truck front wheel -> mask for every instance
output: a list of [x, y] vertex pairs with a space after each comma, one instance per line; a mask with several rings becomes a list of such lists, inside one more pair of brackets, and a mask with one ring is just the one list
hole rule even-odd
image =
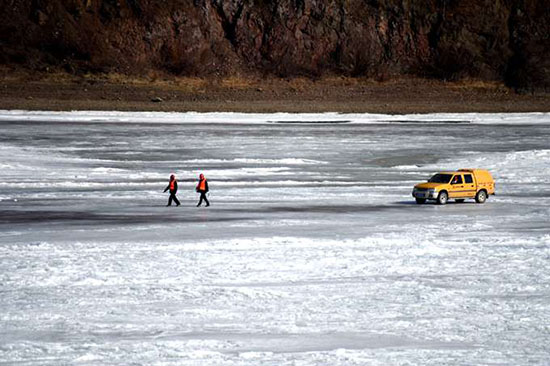
[[487, 194], [485, 190], [481, 190], [479, 191], [478, 191], [475, 198], [477, 203], [483, 203], [485, 202], [487, 198]]
[[440, 192], [437, 199], [437, 203], [441, 205], [445, 205], [446, 204], [448, 200], [448, 196], [447, 192], [443, 191], [441, 192]]

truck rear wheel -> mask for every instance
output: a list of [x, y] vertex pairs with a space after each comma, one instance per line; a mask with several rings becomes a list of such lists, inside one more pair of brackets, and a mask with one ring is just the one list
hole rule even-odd
[[440, 192], [437, 199], [437, 203], [441, 205], [445, 205], [446, 204], [448, 200], [448, 196], [447, 192], [443, 191], [441, 192]]
[[417, 204], [424, 204], [426, 201], [426, 199], [420, 198], [415, 198]]
[[479, 191], [478, 191], [475, 198], [477, 203], [483, 203], [485, 202], [487, 198], [487, 194], [485, 190], [481, 190]]

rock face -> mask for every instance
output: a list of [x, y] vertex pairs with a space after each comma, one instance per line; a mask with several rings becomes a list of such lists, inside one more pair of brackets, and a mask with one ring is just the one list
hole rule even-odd
[[114, 71], [126, 73], [140, 73], [154, 68], [181, 75], [193, 75], [267, 73], [283, 76], [301, 75], [318, 76], [325, 74], [363, 75], [383, 79], [405, 74], [450, 79], [469, 77], [485, 80], [503, 80], [513, 87], [550, 89], [550, 13], [547, 0], [340, 0], [330, 1], [308, 0], [0, 0], [0, 64], [20, 64], [32, 68], [42, 68], [49, 65], [65, 67], [69, 72], [93, 71]]

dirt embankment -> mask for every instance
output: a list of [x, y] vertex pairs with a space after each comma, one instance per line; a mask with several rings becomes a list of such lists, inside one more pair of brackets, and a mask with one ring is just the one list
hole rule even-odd
[[142, 75], [154, 69], [178, 76], [211, 77], [251, 77], [264, 76], [321, 78], [330, 75], [341, 75], [347, 77], [367, 77], [383, 81], [409, 76], [442, 80], [461, 80], [465, 78], [500, 82], [520, 91], [550, 90], [550, 14], [547, 0], [428, 0], [420, 1], [398, 0], [347, 0], [329, 1], [307, 0], [162, 0], [1, 0], [0, 5], [0, 64], [36, 70], [63, 70], [76, 75], [92, 72], [117, 72], [129, 75]]
[[0, 78], [0, 109], [63, 110], [125, 110], [192, 111], [285, 112], [362, 112], [385, 113], [472, 112], [550, 112], [550, 95], [541, 94], [533, 95], [515, 93], [501, 83], [472, 81], [450, 82], [412, 78], [404, 78], [382, 82], [366, 78], [330, 77], [316, 79], [304, 78], [239, 78], [235, 77], [217, 78], [175, 77], [171, 76], [140, 78], [132, 78], [118, 74], [73, 76], [68, 74], [45, 73], [19, 74], [8, 73], [9, 77]]

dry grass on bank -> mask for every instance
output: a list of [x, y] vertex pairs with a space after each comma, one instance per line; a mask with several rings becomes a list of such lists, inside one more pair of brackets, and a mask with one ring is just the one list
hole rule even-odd
[[88, 73], [76, 75], [56, 70], [32, 71], [15, 69], [0, 65], [0, 83], [23, 83], [30, 82], [52, 84], [95, 84], [95, 83], [167, 89], [191, 93], [202, 93], [212, 90], [238, 90], [242, 91], [251, 90], [287, 89], [294, 92], [304, 92], [325, 87], [345, 88], [370, 87], [413, 86], [419, 84], [447, 88], [455, 90], [478, 90], [497, 91], [507, 93], [512, 91], [501, 82], [469, 79], [452, 82], [445, 82], [437, 80], [421, 79], [414, 77], [403, 77], [381, 81], [363, 77], [351, 77], [335, 75], [330, 75], [319, 78], [293, 77], [288, 78], [248, 76], [229, 76], [220, 78], [177, 76], [155, 71], [151, 71], [144, 75], [129, 75], [118, 73]]
[[467, 79], [458, 81], [449, 83], [449, 88], [453, 89], [466, 90], [473, 90], [471, 89], [480, 90], [490, 90], [503, 92], [507, 93], [512, 91], [503, 83], [498, 81], [487, 81], [471, 79]]
[[117, 73], [73, 75], [57, 71], [32, 72], [11, 69], [0, 66], [0, 109], [65, 110], [138, 110], [183, 111], [288, 112], [360, 112], [383, 113], [479, 112], [550, 112], [550, 94], [528, 95], [516, 94], [501, 83], [475, 80], [465, 80], [453, 82], [407, 77], [382, 81], [331, 75], [314, 79], [302, 77], [286, 78], [250, 76], [235, 76], [218, 78], [180, 77], [154, 72], [141, 76], [131, 76]]

